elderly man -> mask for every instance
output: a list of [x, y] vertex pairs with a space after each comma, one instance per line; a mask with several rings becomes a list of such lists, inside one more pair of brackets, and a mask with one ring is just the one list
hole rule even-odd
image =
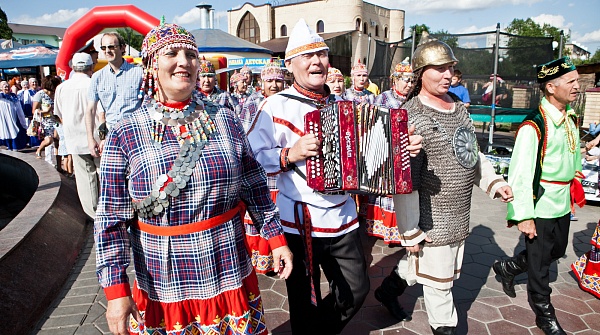
[[[103, 148], [93, 136], [96, 131], [100, 132], [100, 141], [117, 122], [126, 117], [141, 106], [142, 100], [138, 95], [142, 82], [143, 72], [142, 68], [128, 63], [123, 58], [126, 47], [124, 38], [115, 32], [109, 32], [102, 35], [100, 48], [108, 62], [107, 66], [93, 74], [88, 93], [88, 101], [86, 115], [88, 145], [92, 156], [99, 157]], [[98, 129], [93, 128], [93, 123], [97, 113], [101, 122]], [[98, 101], [103, 109], [98, 109]]]
[[456, 62], [452, 49], [447, 44], [423, 34], [419, 45], [415, 51], [412, 66], [415, 73], [415, 87], [408, 96], [402, 107], [408, 110], [410, 124], [416, 127], [415, 133], [423, 136], [423, 150], [411, 162], [413, 193], [406, 195], [398, 195], [393, 198], [402, 245], [406, 247], [407, 253], [400, 261], [397, 267], [384, 281], [381, 290], [385, 297], [402, 293], [407, 286], [419, 283], [423, 285], [424, 300], [431, 329], [435, 335], [455, 334], [458, 320], [451, 289], [454, 281], [460, 276], [466, 238], [469, 234], [470, 209], [473, 185], [479, 186], [491, 197], [501, 197], [504, 202], [512, 200], [512, 192], [508, 185], [479, 151], [473, 125], [465, 106], [453, 95], [449, 95], [448, 91]]
[[[67, 143], [68, 153], [72, 156], [78, 194], [84, 212], [91, 218], [95, 218], [99, 192], [97, 171], [100, 164], [100, 159], [91, 155], [87, 139], [92, 136], [95, 141], [99, 141], [97, 134], [88, 134], [86, 126], [86, 116], [87, 96], [93, 70], [93, 61], [91, 55], [84, 53], [75, 53], [72, 60], [73, 75], [57, 88], [55, 95], [55, 105], [54, 113], [61, 118], [64, 129], [65, 140]], [[91, 128], [95, 129], [99, 122], [97, 113]]]
[[570, 190], [582, 189], [579, 182], [582, 169], [578, 126], [576, 114], [569, 104], [576, 100], [580, 87], [576, 68], [567, 56], [536, 67], [538, 80], [543, 94], [539, 107], [536, 111], [528, 116], [519, 128], [515, 142], [508, 177], [515, 194], [515, 200], [508, 205], [507, 219], [525, 235], [526, 250], [509, 259], [497, 262], [492, 267], [500, 277], [505, 294], [516, 297], [513, 278], [524, 271], [528, 273], [527, 291], [529, 303], [536, 316], [536, 325], [546, 334], [565, 334], [556, 317], [555, 312], [550, 300], [549, 269], [553, 262], [564, 256], [568, 244], [571, 206], [574, 202], [581, 206], [586, 202], [582, 191], [578, 193]]
[[368, 72], [366, 65], [361, 63], [359, 59], [357, 64], [351, 69], [352, 86], [344, 91], [341, 97], [345, 100], [352, 101], [356, 103], [368, 102], [373, 105], [375, 96], [372, 92], [367, 89], [368, 85], [369, 85]]
[[202, 57], [199, 63], [200, 70], [199, 71], [199, 80], [200, 88], [199, 92], [201, 96], [210, 101], [234, 110], [235, 104], [229, 92], [220, 89], [217, 85], [215, 68], [211, 62]]
[[[294, 84], [289, 88], [268, 98], [258, 113], [256, 123], [248, 134], [255, 155], [268, 173], [278, 174], [277, 186], [279, 190], [277, 202], [289, 247], [294, 254], [294, 269], [286, 282], [290, 312], [292, 334], [338, 334], [359, 310], [369, 290], [369, 281], [360, 236], [355, 202], [347, 193], [331, 194], [316, 193], [294, 168], [306, 174], [305, 159], [317, 155], [319, 143], [314, 134], [303, 134], [305, 114], [333, 102], [336, 96], [328, 94], [325, 85], [329, 63], [328, 48], [323, 39], [309, 28], [302, 18], [295, 26], [289, 39], [285, 57], [286, 68], [294, 74]], [[322, 298], [320, 290], [320, 268], [324, 272], [329, 283], [330, 293]], [[420, 144], [409, 147], [414, 153], [418, 152]]]

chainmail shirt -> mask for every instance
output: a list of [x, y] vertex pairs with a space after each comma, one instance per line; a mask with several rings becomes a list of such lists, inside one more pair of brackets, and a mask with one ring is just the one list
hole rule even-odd
[[419, 226], [432, 240], [431, 246], [437, 246], [448, 245], [466, 239], [469, 233], [470, 207], [472, 190], [475, 178], [475, 168], [467, 169], [460, 164], [455, 156], [452, 141], [455, 132], [458, 127], [463, 126], [474, 131], [472, 122], [463, 104], [457, 102], [454, 112], [443, 112], [422, 104], [416, 95], [402, 106], [408, 110], [409, 116], [409, 124], [414, 124], [416, 128], [415, 134], [423, 136], [422, 149], [419, 155], [411, 159], [413, 189], [419, 190], [420, 212]]

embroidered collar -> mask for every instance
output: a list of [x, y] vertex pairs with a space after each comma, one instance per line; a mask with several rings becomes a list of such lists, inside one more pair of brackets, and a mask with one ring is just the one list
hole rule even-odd
[[303, 87], [295, 81], [294, 80], [293, 86], [300, 94], [310, 99], [315, 101], [318, 104], [325, 104], [328, 97], [324, 89], [322, 93], [311, 90], [308, 89]]

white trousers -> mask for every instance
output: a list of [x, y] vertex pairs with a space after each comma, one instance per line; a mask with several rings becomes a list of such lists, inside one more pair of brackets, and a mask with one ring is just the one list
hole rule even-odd
[[457, 312], [453, 301], [453, 297], [451, 289], [454, 280], [459, 279], [464, 251], [464, 241], [446, 246], [432, 247], [424, 246], [418, 254], [408, 253], [400, 260], [396, 271], [401, 278], [405, 280], [411, 286], [417, 283], [423, 284], [424, 301], [428, 317], [429, 323], [434, 329], [443, 326], [456, 327], [458, 322]]
[[72, 155], [73, 164], [78, 195], [84, 212], [91, 218], [94, 219], [97, 207], [99, 194], [99, 184], [97, 171], [99, 170], [100, 162], [100, 158], [95, 158], [87, 153], [83, 155]]

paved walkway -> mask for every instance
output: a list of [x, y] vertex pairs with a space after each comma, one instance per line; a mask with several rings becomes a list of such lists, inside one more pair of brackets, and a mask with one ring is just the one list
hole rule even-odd
[[[459, 334], [499, 334], [503, 335], [542, 334], [535, 326], [533, 313], [528, 306], [525, 289], [526, 275], [517, 277], [517, 298], [508, 298], [503, 292], [491, 269], [494, 260], [512, 255], [524, 248], [523, 239], [516, 229], [507, 229], [504, 222], [505, 204], [488, 199], [481, 190], [474, 189], [471, 216], [471, 234], [467, 240], [462, 275], [454, 286], [453, 291], [459, 314]], [[32, 334], [46, 335], [51, 334], [81, 334], [109, 334], [105, 316], [106, 298], [98, 285], [95, 273], [95, 253], [90, 229], [90, 236], [71, 275], [62, 292]], [[587, 335], [595, 334], [600, 335], [600, 300], [579, 289], [570, 270], [570, 264], [580, 255], [589, 250], [589, 241], [596, 223], [600, 217], [600, 206], [589, 205], [577, 211], [579, 220], [571, 223], [571, 242], [567, 250], [567, 255], [551, 268], [551, 278], [553, 290], [552, 300], [561, 323], [568, 334]], [[417, 285], [409, 288], [401, 298], [402, 305], [413, 312], [413, 321], [397, 323], [374, 298], [372, 292], [367, 298], [361, 311], [346, 328], [343, 334], [351, 335], [399, 334], [403, 335], [430, 334], [421, 288]], [[275, 334], [290, 334], [288, 308], [284, 281], [259, 275], [269, 329]], [[403, 252], [401, 248], [390, 248], [377, 239], [364, 237], [364, 245], [370, 266], [371, 292], [375, 289], [392, 269]], [[327, 293], [327, 282], [321, 282], [321, 289]]]

